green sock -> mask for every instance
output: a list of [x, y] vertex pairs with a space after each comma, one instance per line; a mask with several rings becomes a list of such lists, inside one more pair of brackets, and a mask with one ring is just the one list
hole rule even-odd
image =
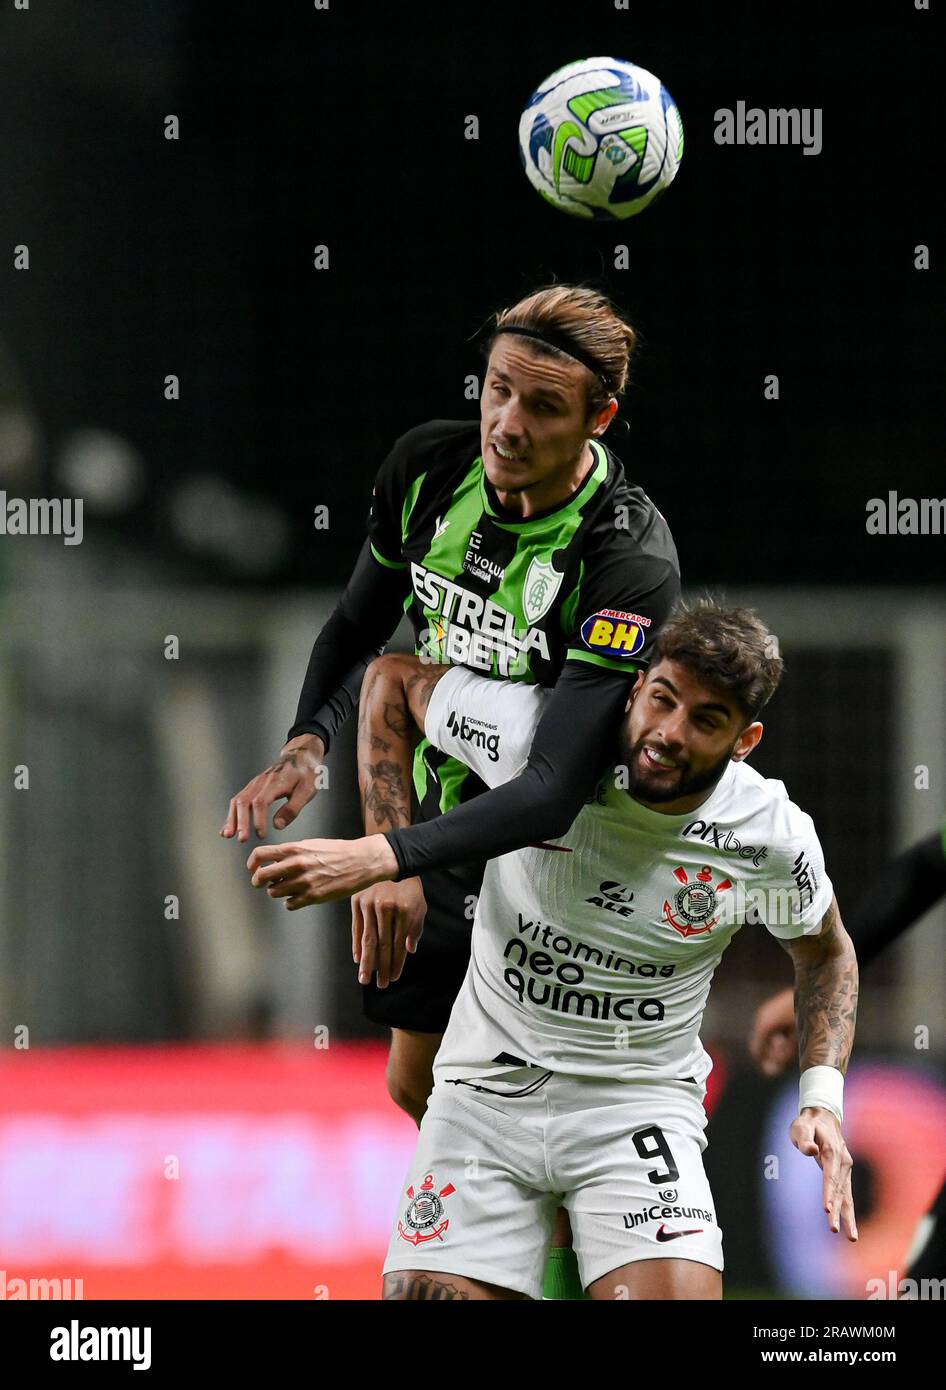
[[566, 1301], [578, 1301], [586, 1298], [579, 1274], [577, 1260], [574, 1250], [570, 1247], [560, 1247], [554, 1246], [549, 1249], [544, 1272], [543, 1289], [543, 1298], [547, 1300]]

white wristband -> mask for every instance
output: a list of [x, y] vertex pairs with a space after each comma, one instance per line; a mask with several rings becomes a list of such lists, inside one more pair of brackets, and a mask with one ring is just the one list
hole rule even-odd
[[801, 1075], [799, 1089], [799, 1111], [809, 1107], [815, 1107], [827, 1109], [837, 1117], [839, 1123], [843, 1123], [843, 1097], [844, 1075], [836, 1068], [824, 1065], [818, 1065], [806, 1069]]

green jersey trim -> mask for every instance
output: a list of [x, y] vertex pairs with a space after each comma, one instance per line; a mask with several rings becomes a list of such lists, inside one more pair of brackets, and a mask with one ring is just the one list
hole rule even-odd
[[415, 750], [412, 769], [412, 776], [418, 804], [422, 805], [427, 794], [428, 782], [428, 769], [424, 755], [426, 749], [432, 746], [429, 740], [425, 736], [418, 744]]
[[609, 670], [626, 674], [636, 674], [641, 668], [634, 663], [612, 659], [578, 649], [569, 648], [566, 652], [566, 660], [577, 660]]
[[372, 555], [379, 563], [388, 568], [397, 570], [407, 568], [407, 562], [401, 561], [392, 561], [388, 559], [380, 553], [373, 543], [369, 543]]
[[475, 462], [480, 465], [479, 486], [483, 508], [499, 528], [515, 533], [527, 531], [531, 526], [553, 517], [557, 520], [568, 515], [583, 506], [606, 479], [608, 471], [608, 457], [602, 445], [597, 440], [590, 440], [591, 446], [597, 461], [578, 490], [565, 505], [550, 512], [545, 512], [539, 517], [531, 517], [519, 522], [514, 522], [498, 515], [490, 502], [485, 485], [485, 468], [481, 454]]
[[441, 790], [440, 799], [440, 810], [442, 814], [459, 805], [462, 786], [470, 774], [470, 768], [453, 757], [447, 757], [439, 769], [438, 778]]
[[411, 516], [421, 489], [427, 475], [426, 471], [420, 474], [411, 485], [406, 494], [402, 509], [402, 542], [407, 540]]

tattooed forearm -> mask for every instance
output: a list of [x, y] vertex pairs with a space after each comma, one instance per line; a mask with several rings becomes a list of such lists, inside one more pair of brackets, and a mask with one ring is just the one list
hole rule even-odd
[[410, 735], [410, 721], [400, 680], [393, 674], [387, 674], [393, 663], [380, 663], [368, 673], [360, 701], [357, 748], [359, 785], [365, 834], [376, 834], [411, 824], [410, 786], [413, 745]]
[[360, 777], [363, 817], [367, 834], [381, 833], [385, 830], [410, 825], [411, 821], [410, 799], [402, 769], [397, 762], [388, 760], [363, 765]]
[[470, 1300], [470, 1293], [462, 1290], [448, 1278], [406, 1271], [385, 1274], [383, 1286], [383, 1300], [405, 1301], [410, 1300], [443, 1301]]
[[828, 1065], [846, 1071], [853, 1045], [858, 995], [858, 968], [853, 946], [838, 916], [836, 901], [832, 903], [823, 921], [821, 936], [814, 938], [803, 938], [791, 945], [795, 965], [795, 1008], [799, 1037], [799, 1058], [801, 1070], [817, 1065]]
[[380, 657], [370, 667], [361, 691], [358, 732], [358, 763], [363, 812], [366, 834], [374, 834], [409, 825], [411, 821], [412, 762], [415, 744], [424, 727], [424, 717], [434, 686], [449, 667], [420, 662], [415, 658], [394, 654]]
[[858, 991], [858, 972], [855, 960], [830, 959], [819, 967], [811, 967], [800, 973], [796, 979], [795, 1004], [798, 1023], [800, 1068], [804, 1070], [814, 1065], [829, 1065], [845, 1072], [850, 1058], [853, 1043]]

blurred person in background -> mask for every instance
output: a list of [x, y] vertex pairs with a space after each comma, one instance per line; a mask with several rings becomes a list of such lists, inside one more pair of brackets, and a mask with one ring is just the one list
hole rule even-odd
[[[889, 944], [900, 937], [946, 894], [946, 824], [898, 855], [872, 883], [870, 893], [857, 902], [846, 923], [862, 968], [871, 963]], [[768, 1077], [779, 1077], [799, 1055], [793, 989], [788, 987], [766, 1000], [757, 1010], [749, 1038], [750, 1052], [761, 1071]], [[907, 1256], [907, 1276], [915, 1281], [946, 1278], [946, 1185], [944, 1181], [918, 1228]]]

